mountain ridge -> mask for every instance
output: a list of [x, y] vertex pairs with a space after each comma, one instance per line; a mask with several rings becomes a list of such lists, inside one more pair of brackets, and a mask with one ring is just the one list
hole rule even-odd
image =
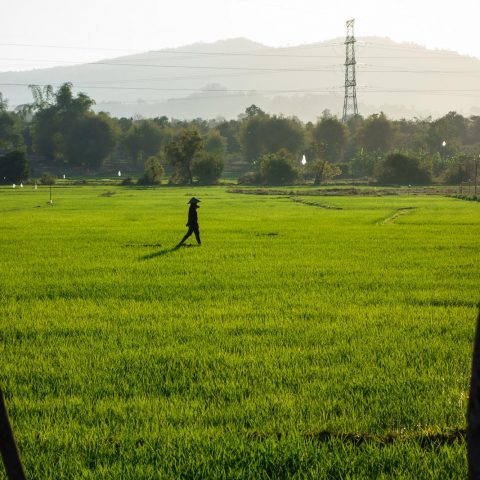
[[[304, 121], [316, 119], [325, 108], [340, 116], [343, 105], [344, 59], [344, 40], [340, 38], [315, 43], [284, 47], [271, 47], [243, 38], [237, 38], [208, 43], [196, 43], [179, 47], [126, 55], [80, 65], [52, 67], [18, 72], [0, 72], [0, 90], [12, 107], [32, 101], [28, 84], [50, 84], [57, 86], [68, 81], [74, 84], [74, 91], [84, 91], [96, 101], [95, 109], [106, 111], [115, 116], [166, 116], [176, 118], [234, 118], [253, 102], [269, 113], [297, 116]], [[430, 49], [411, 43], [399, 43], [385, 37], [359, 37], [357, 41], [357, 94], [360, 114], [367, 115], [381, 110], [391, 117], [440, 116], [452, 110], [468, 115], [480, 114], [480, 90], [477, 86], [480, 73], [480, 59], [445, 50]]]

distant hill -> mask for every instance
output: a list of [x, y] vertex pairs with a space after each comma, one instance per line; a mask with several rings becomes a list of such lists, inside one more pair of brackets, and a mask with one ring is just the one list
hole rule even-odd
[[[112, 116], [166, 116], [180, 119], [225, 117], [234, 119], [253, 103], [270, 113], [294, 115], [305, 121], [315, 120], [325, 108], [341, 116], [343, 105], [344, 61], [345, 51], [342, 38], [319, 43], [285, 48], [272, 48], [244, 39], [234, 39], [205, 44], [196, 44], [173, 49], [154, 51], [75, 66], [0, 73], [0, 90], [9, 101], [11, 107], [33, 101], [27, 84], [50, 84], [57, 86], [67, 81], [72, 82], [76, 91], [84, 91], [96, 101], [95, 109], [109, 112]], [[356, 53], [359, 114], [365, 115], [382, 111], [394, 118], [437, 117], [454, 110], [465, 115], [480, 114], [480, 60], [449, 51], [431, 50], [414, 44], [396, 43], [386, 38], [365, 37], [357, 39]]]

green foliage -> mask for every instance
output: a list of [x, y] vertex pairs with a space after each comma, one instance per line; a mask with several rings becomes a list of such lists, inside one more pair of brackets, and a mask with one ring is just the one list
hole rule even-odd
[[238, 153], [241, 152], [241, 146], [239, 140], [240, 122], [233, 120], [225, 121], [217, 125], [216, 128], [219, 132], [227, 141], [227, 152], [230, 154]]
[[[8, 150], [21, 148], [24, 143], [22, 136], [22, 128], [18, 117], [7, 111], [0, 108], [0, 149]], [[0, 102], [1, 104], [1, 97]]]
[[238, 184], [243, 185], [258, 185], [263, 183], [263, 180], [262, 175], [260, 171], [250, 171], [245, 173], [238, 178]]
[[25, 143], [22, 134], [23, 126], [21, 120], [21, 116], [8, 111], [8, 101], [3, 96], [0, 91], [0, 150], [18, 150], [23, 148]]
[[205, 139], [204, 144], [204, 148], [206, 152], [223, 160], [225, 157], [227, 150], [227, 139], [221, 135], [217, 129], [212, 129], [208, 134]]
[[444, 172], [443, 181], [447, 184], [458, 184], [462, 182], [467, 182], [473, 180], [475, 175], [475, 164], [473, 159], [468, 157], [464, 155], [459, 155], [459, 156], [451, 158], [449, 163], [447, 167]]
[[38, 180], [38, 183], [42, 185], [54, 185], [56, 182], [56, 177], [49, 172], [43, 172], [41, 176]]
[[387, 151], [391, 146], [394, 136], [394, 130], [392, 125], [383, 112], [383, 113], [371, 115], [363, 124], [359, 133], [363, 148], [368, 152], [378, 151], [383, 152]]
[[247, 162], [254, 164], [263, 154], [274, 153], [284, 148], [293, 154], [298, 153], [304, 142], [304, 134], [302, 125], [298, 120], [263, 114], [257, 114], [248, 118], [243, 122], [240, 132], [240, 139], [243, 151]]
[[320, 183], [328, 181], [332, 179], [341, 175], [342, 171], [337, 165], [334, 165], [325, 160], [318, 159], [310, 164], [309, 163], [306, 169], [307, 177], [310, 177], [314, 179], [314, 185], [319, 185]]
[[294, 182], [298, 175], [298, 170], [295, 168], [294, 163], [295, 159], [293, 155], [285, 149], [281, 149], [277, 153], [266, 154], [261, 157], [259, 163], [259, 170], [262, 181], [266, 184], [275, 185], [290, 184]]
[[193, 161], [191, 170], [193, 177], [198, 179], [199, 183], [209, 185], [216, 184], [221, 176], [224, 166], [224, 164], [221, 157], [204, 152], [196, 155]]
[[385, 159], [380, 162], [377, 167], [377, 178], [380, 183], [389, 184], [400, 184], [404, 185], [409, 184], [425, 185], [431, 182], [430, 174], [425, 167], [421, 165], [419, 160], [415, 157], [398, 152], [394, 152], [387, 155]]
[[158, 155], [167, 138], [166, 134], [163, 130], [162, 127], [152, 120], [141, 120], [141, 121], [134, 123], [126, 133], [123, 140], [123, 144], [129, 158], [134, 162], [138, 164], [143, 164], [145, 158], [154, 155]]
[[174, 168], [174, 172], [170, 180], [171, 183], [182, 184], [191, 184], [193, 180], [192, 170], [192, 163], [194, 159], [203, 149], [203, 140], [198, 131], [194, 130], [184, 129], [172, 140], [165, 146], [165, 154], [167, 159]]
[[0, 112], [6, 112], [8, 108], [8, 103], [7, 99], [4, 98], [2, 93], [0, 91]]
[[367, 152], [363, 149], [359, 149], [351, 158], [350, 165], [351, 171], [353, 176], [357, 178], [365, 177], [369, 177], [373, 175], [376, 163], [382, 159], [380, 152], [375, 152], [371, 153]]
[[116, 126], [106, 114], [98, 114], [88, 113], [79, 117], [75, 122], [74, 127], [66, 135], [64, 141], [63, 152], [67, 161], [70, 166], [81, 166], [91, 168], [98, 168], [103, 162], [112, 152], [115, 146], [119, 134]]
[[144, 174], [138, 181], [139, 184], [144, 185], [160, 185], [164, 174], [164, 170], [162, 166], [158, 157], [154, 156], [150, 156], [145, 162], [144, 167]]
[[120, 183], [120, 185], [125, 186], [132, 186], [136, 184], [136, 183], [133, 177], [129, 176], [127, 177], [125, 177]]
[[24, 151], [22, 150], [14, 150], [0, 157], [0, 183], [16, 183], [27, 180], [30, 174], [29, 162]]
[[330, 162], [339, 162], [342, 156], [343, 151], [346, 145], [347, 136], [346, 135], [346, 128], [337, 118], [330, 115], [324, 115], [319, 122], [315, 125], [312, 132], [313, 142], [318, 145], [318, 152], [320, 156]]
[[64, 83], [55, 93], [51, 86], [42, 88], [31, 86], [34, 99], [32, 109], [35, 113], [33, 120], [33, 138], [34, 150], [51, 161], [64, 162], [71, 166], [98, 167], [102, 162], [112, 152], [116, 142], [117, 132], [116, 127], [105, 113], [95, 114], [90, 110], [95, 101], [82, 92], [74, 96], [71, 83]]
[[252, 117], [258, 115], [264, 115], [265, 113], [262, 109], [254, 104], [253, 104], [248, 107], [247, 107], [245, 111], [245, 115], [248, 117]]

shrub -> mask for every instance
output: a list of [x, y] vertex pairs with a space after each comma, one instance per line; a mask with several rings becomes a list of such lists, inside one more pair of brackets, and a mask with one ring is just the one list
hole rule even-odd
[[474, 175], [474, 166], [473, 162], [469, 162], [464, 160], [453, 164], [449, 165], [444, 173], [443, 178], [444, 183], [449, 184], [457, 184], [463, 182], [468, 182]]
[[218, 182], [224, 167], [223, 161], [217, 156], [216, 156], [203, 152], [196, 156], [192, 164], [192, 175], [197, 178], [200, 183], [207, 184], [214, 184]]
[[38, 180], [39, 183], [43, 185], [54, 185], [56, 182], [56, 177], [49, 172], [43, 172], [43, 173], [39, 179]]
[[314, 185], [318, 185], [321, 183], [329, 180], [340, 175], [341, 173], [341, 169], [337, 165], [333, 165], [326, 161], [327, 160], [317, 159], [316, 161], [307, 166], [306, 172], [308, 177], [313, 177], [314, 181]]
[[387, 184], [427, 184], [431, 182], [430, 174], [427, 169], [422, 166], [417, 158], [401, 153], [396, 152], [388, 154], [385, 159], [379, 162], [377, 169], [377, 178], [379, 182]]
[[14, 150], [1, 157], [0, 158], [0, 183], [17, 183], [28, 179], [29, 175], [29, 165], [24, 151], [20, 150]]
[[293, 166], [294, 158], [292, 154], [285, 149], [281, 149], [276, 153], [263, 155], [260, 159], [260, 173], [263, 183], [276, 185], [281, 184], [290, 184], [294, 182], [297, 177], [298, 173], [297, 169]]
[[257, 185], [262, 183], [262, 177], [259, 171], [255, 172], [247, 172], [238, 178], [238, 184], [249, 185]]
[[125, 178], [121, 181], [120, 185], [125, 186], [130, 186], [135, 185], [135, 180], [133, 179], [134, 178], [130, 176]]
[[155, 156], [151, 156], [144, 162], [144, 175], [138, 180], [138, 184], [143, 185], [157, 185], [161, 184], [162, 179], [164, 171], [159, 159]]

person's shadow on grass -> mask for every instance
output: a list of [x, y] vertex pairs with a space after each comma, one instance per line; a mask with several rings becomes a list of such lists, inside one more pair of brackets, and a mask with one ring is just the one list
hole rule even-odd
[[161, 257], [184, 248], [194, 248], [199, 246], [200, 245], [195, 245], [184, 244], [180, 245], [177, 245], [173, 247], [163, 249], [159, 251], [148, 254], [140, 257], [139, 259], [143, 261], [144, 260], [149, 260], [154, 258]]

